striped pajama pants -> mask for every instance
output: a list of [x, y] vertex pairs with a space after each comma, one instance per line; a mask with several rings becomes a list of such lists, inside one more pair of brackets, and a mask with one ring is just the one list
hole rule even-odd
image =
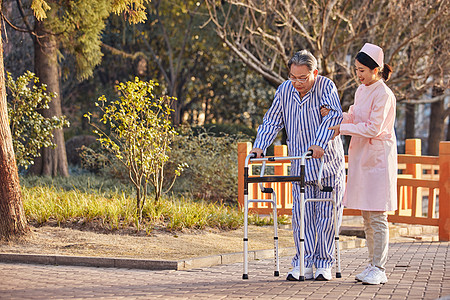
[[[317, 268], [331, 268], [335, 260], [334, 252], [335, 246], [334, 233], [335, 235], [332, 203], [328, 202], [307, 202], [305, 208], [305, 236], [304, 250], [305, 256], [305, 261], [304, 266], [307, 268], [315, 266]], [[292, 212], [292, 221], [293, 233], [296, 250], [296, 254], [292, 260], [292, 267], [299, 266], [300, 252], [300, 231], [303, 227], [300, 223], [300, 183], [293, 183], [293, 194], [294, 202]], [[340, 174], [322, 179], [323, 186], [333, 186], [336, 195], [338, 226], [338, 231], [341, 223], [343, 207], [342, 202], [344, 191], [344, 180]], [[306, 182], [304, 199], [318, 198], [323, 199], [332, 197], [332, 192], [321, 192], [318, 186], [313, 182]]]

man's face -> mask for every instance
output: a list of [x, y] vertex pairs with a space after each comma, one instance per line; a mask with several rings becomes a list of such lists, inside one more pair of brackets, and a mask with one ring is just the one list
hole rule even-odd
[[291, 65], [289, 77], [294, 87], [300, 94], [303, 97], [312, 87], [318, 74], [318, 70], [310, 71], [307, 66], [303, 65], [295, 65]]

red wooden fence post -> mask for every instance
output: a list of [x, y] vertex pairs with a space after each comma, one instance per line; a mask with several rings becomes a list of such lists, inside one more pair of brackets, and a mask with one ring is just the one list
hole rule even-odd
[[[284, 209], [286, 208], [286, 202], [287, 198], [286, 191], [286, 186], [289, 184], [285, 182], [277, 182], [279, 183], [274, 183], [274, 186], [276, 186], [277, 196], [277, 205], [281, 204], [281, 208]], [[277, 166], [274, 167], [274, 174], [278, 176], [284, 176], [288, 175], [288, 164], [286, 163], [282, 163], [281, 165]], [[287, 156], [288, 153], [286, 145], [275, 145], [274, 150], [274, 156], [277, 157]]]
[[[416, 198], [414, 202], [416, 203], [416, 207], [414, 209], [412, 206], [413, 189], [409, 186], [407, 194], [408, 195], [407, 200], [407, 209], [412, 209], [412, 212], [416, 213], [412, 216], [422, 216], [422, 194], [420, 188], [417, 189]], [[421, 139], [406, 139], [405, 142], [405, 154], [420, 156], [421, 154]], [[406, 174], [412, 174], [414, 178], [421, 179], [422, 168], [421, 164], [406, 164]]]
[[450, 141], [444, 141], [440, 142], [439, 153], [439, 241], [450, 241]]
[[249, 142], [239, 142], [238, 145], [238, 203], [240, 208], [244, 210], [244, 172], [245, 160], [248, 154], [252, 148], [252, 144]]

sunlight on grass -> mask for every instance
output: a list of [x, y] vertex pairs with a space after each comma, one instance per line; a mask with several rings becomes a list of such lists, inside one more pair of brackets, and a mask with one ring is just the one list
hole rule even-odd
[[[43, 185], [42, 186], [30, 187], [26, 186], [22, 187], [24, 209], [29, 221], [40, 225], [48, 222], [84, 224], [95, 221], [103, 227], [110, 230], [131, 227], [136, 225], [135, 208], [135, 198], [129, 195], [116, 193], [106, 197], [100, 194], [82, 192], [76, 189], [70, 190]], [[157, 207], [151, 205], [152, 201], [147, 201], [143, 213], [144, 219], [142, 225], [145, 228], [156, 226], [170, 230], [195, 229], [203, 229], [207, 227], [226, 229], [235, 229], [241, 226], [243, 215], [238, 209], [205, 202], [197, 202], [183, 197], [178, 199], [163, 198]]]
[[112, 228], [118, 228], [119, 223], [131, 224], [134, 220], [134, 208], [132, 200], [122, 195], [118, 194], [113, 198], [109, 198], [99, 195], [86, 193], [75, 190], [67, 191], [53, 187], [44, 186], [30, 187], [22, 187], [24, 208], [29, 221], [34, 221], [41, 224], [51, 221], [55, 221], [59, 223], [68, 222], [72, 222], [83, 223], [98, 220]]
[[[175, 231], [186, 229], [203, 229], [207, 228], [230, 229], [237, 229], [243, 225], [243, 213], [236, 207], [212, 203], [205, 201], [195, 201], [186, 196], [172, 197], [163, 197], [158, 204], [154, 205], [152, 201], [147, 200], [143, 213], [143, 220], [141, 224], [137, 224], [135, 198], [131, 189], [120, 183], [92, 175], [90, 176], [74, 176], [64, 179], [58, 179], [31, 177], [21, 178], [24, 208], [29, 221], [40, 225], [48, 223], [84, 225], [93, 224], [107, 230], [112, 230], [128, 228], [142, 228], [148, 233], [157, 228]], [[261, 217], [257, 215], [250, 215], [248, 223], [262, 226], [273, 224], [273, 217]], [[279, 217], [278, 223], [286, 223], [287, 219], [283, 217]]]

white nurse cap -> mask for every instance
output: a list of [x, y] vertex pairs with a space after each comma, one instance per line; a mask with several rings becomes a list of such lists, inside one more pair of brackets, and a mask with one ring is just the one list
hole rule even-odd
[[368, 43], [365, 43], [365, 44], [360, 51], [361, 52], [363, 52], [372, 58], [378, 65], [378, 66], [382, 68], [384, 65], [384, 54], [382, 48], [376, 45]]

